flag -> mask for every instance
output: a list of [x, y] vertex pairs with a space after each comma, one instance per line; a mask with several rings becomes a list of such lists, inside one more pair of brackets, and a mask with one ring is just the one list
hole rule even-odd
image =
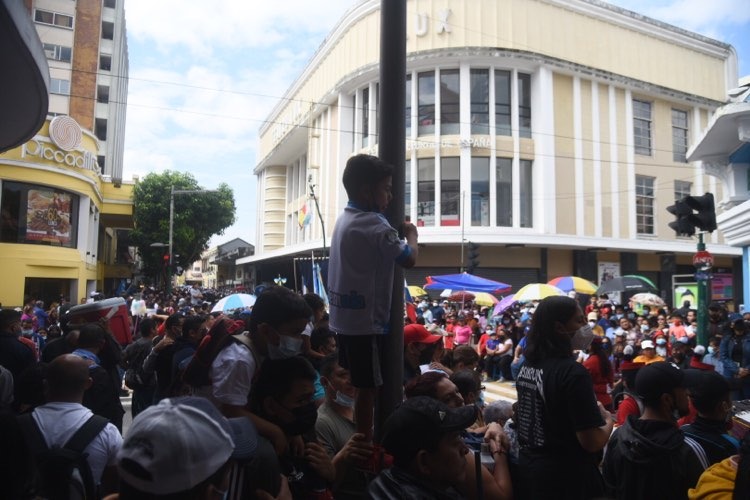
[[313, 264], [313, 281], [314, 293], [321, 297], [327, 309], [329, 305], [329, 301], [322, 277], [320, 266], [319, 264]]
[[302, 283], [302, 293], [303, 295], [308, 293], [308, 289], [305, 276], [304, 274], [301, 275]]
[[311, 211], [309, 207], [309, 200], [305, 200], [303, 206], [299, 209], [298, 214], [298, 222], [301, 229], [309, 225], [312, 217]]

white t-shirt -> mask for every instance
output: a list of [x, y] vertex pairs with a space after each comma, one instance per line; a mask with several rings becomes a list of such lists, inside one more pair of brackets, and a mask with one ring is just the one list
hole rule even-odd
[[336, 333], [347, 335], [363, 335], [388, 333], [394, 264], [406, 261], [411, 254], [411, 248], [399, 238], [397, 232], [380, 213], [363, 211], [350, 202], [336, 223], [332, 237], [328, 275], [330, 310], [330, 329]]
[[232, 342], [219, 352], [213, 362], [209, 371], [209, 377], [212, 382], [211, 393], [211, 398], [218, 407], [221, 403], [236, 406], [243, 406], [247, 404], [252, 382], [259, 363], [255, 357], [245, 345], [236, 342]]
[[191, 305], [198, 305], [199, 301], [203, 298], [202, 293], [199, 288], [191, 288], [190, 291], [191, 301]]
[[[33, 411], [32, 416], [44, 437], [48, 447], [57, 446], [63, 446], [93, 414], [89, 409], [77, 403], [61, 402], [52, 402], [38, 407]], [[96, 484], [100, 484], [103, 471], [106, 466], [114, 466], [117, 462], [117, 454], [122, 445], [122, 436], [116, 427], [109, 422], [102, 431], [91, 442], [84, 450], [88, 455], [87, 460]]]

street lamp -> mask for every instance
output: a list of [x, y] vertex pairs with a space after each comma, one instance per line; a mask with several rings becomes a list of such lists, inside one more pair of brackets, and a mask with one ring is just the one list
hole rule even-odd
[[[173, 248], [173, 237], [174, 215], [174, 195], [191, 194], [215, 193], [219, 190], [175, 190], [174, 185], [172, 185], [170, 195], [170, 208], [169, 231], [169, 256], [168, 271], [171, 273], [173, 262], [173, 256], [172, 252]], [[169, 273], [167, 285], [167, 295], [171, 294], [171, 274]]]
[[[170, 245], [164, 243], [158, 242], [154, 242], [149, 245], [149, 247], [154, 248], [166, 248]], [[158, 279], [157, 280], [157, 287], [158, 285]], [[158, 274], [157, 277], [158, 278]]]

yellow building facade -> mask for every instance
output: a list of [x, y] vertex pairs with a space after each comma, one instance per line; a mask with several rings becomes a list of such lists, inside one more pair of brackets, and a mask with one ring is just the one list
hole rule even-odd
[[83, 129], [69, 116], [59, 116], [46, 122], [36, 136], [21, 146], [0, 155], [0, 204], [2, 216], [0, 227], [0, 258], [3, 270], [3, 284], [0, 288], [0, 301], [4, 307], [21, 305], [29, 298], [42, 299], [48, 304], [64, 296], [75, 304], [95, 290], [104, 291], [113, 280], [132, 278], [131, 262], [121, 247], [118, 255], [117, 229], [132, 228], [132, 183], [124, 183], [116, 186], [109, 177], [102, 174], [97, 161], [98, 142], [94, 135]]
[[[685, 154], [738, 79], [736, 53], [731, 46], [596, 0], [407, 0], [406, 163], [406, 214], [418, 225], [422, 247], [416, 269], [406, 272], [410, 284], [422, 285], [425, 275], [459, 272], [466, 241], [480, 244], [480, 264], [474, 273], [518, 286], [572, 273], [598, 282], [606, 274], [641, 274], [654, 280], [669, 302], [674, 277], [691, 274], [695, 240], [676, 236], [667, 224], [674, 219], [665, 209], [684, 195], [711, 192], [722, 200], [722, 185], [702, 171], [700, 162], [686, 163]], [[257, 265], [260, 281], [279, 273], [292, 274], [290, 261], [323, 247], [347, 201], [340, 179], [347, 159], [357, 153], [377, 154], [380, 2], [369, 0], [358, 3], [342, 18], [261, 127], [257, 166], [259, 218], [256, 255], [237, 262]], [[714, 298], [732, 301], [740, 253], [715, 232], [707, 240], [723, 288]], [[314, 186], [322, 215], [307, 226], [298, 224], [299, 212], [308, 200], [310, 184]]]

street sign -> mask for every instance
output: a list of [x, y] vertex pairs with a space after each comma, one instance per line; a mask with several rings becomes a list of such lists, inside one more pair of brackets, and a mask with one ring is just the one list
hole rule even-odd
[[714, 258], [712, 254], [705, 250], [699, 250], [694, 254], [693, 259], [693, 264], [695, 268], [699, 271], [707, 271], [713, 267]]

